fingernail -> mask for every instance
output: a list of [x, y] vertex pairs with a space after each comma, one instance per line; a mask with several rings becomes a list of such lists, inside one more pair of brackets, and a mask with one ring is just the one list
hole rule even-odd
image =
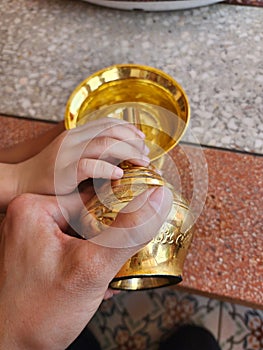
[[163, 173], [160, 169], [156, 168], [153, 170], [161, 176], [163, 175]]
[[147, 145], [144, 145], [144, 154], [148, 155], [150, 152], [149, 146], [148, 148]]
[[146, 164], [147, 162], [147, 166], [150, 162], [150, 158], [146, 156], [144, 156], [143, 154], [142, 159]]
[[122, 178], [123, 176], [123, 170], [121, 168], [117, 167], [115, 167], [115, 168], [112, 175], [113, 175], [114, 178]]
[[145, 139], [145, 134], [140, 130], [136, 128], [136, 131], [139, 136], [143, 139]]

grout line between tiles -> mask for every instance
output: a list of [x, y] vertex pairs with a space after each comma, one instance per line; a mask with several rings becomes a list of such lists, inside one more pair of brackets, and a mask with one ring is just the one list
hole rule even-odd
[[217, 339], [218, 343], [220, 343], [221, 335], [222, 326], [222, 322], [223, 306], [223, 301], [220, 301], [219, 310], [218, 325], [218, 330]]

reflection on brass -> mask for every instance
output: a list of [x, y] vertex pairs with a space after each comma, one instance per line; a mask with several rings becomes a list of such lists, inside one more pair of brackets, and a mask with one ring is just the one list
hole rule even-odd
[[183, 264], [192, 238], [193, 230], [193, 218], [186, 202], [155, 169], [162, 166], [162, 155], [172, 149], [180, 140], [188, 124], [190, 116], [189, 104], [185, 93], [177, 82], [163, 72], [150, 67], [129, 64], [112, 66], [94, 74], [81, 83], [73, 92], [67, 104], [65, 116], [65, 125], [69, 129], [82, 125], [89, 121], [107, 116], [127, 120], [142, 130], [146, 136], [146, 143], [150, 150], [149, 156], [153, 163], [148, 168], [131, 165], [128, 161], [121, 164], [125, 174], [122, 179], [105, 183], [87, 205], [88, 213], [85, 219], [85, 229], [82, 236], [87, 239], [100, 233], [113, 223], [118, 214], [131, 200], [150, 187], [167, 185], [173, 192], [173, 203], [170, 213], [155, 238], [126, 262], [110, 284], [111, 288], [117, 289], [132, 290], [154, 288], [179, 283], [182, 279]]
[[[154, 68], [130, 64], [125, 65], [116, 65], [100, 71], [92, 75], [85, 80], [74, 90], [67, 103], [65, 115], [65, 123], [67, 130], [83, 124], [87, 121], [105, 117], [106, 111], [108, 116], [126, 120], [138, 126], [145, 133], [147, 142], [150, 144], [151, 150], [150, 157], [152, 160], [157, 158], [162, 154], [173, 148], [182, 136], [188, 124], [190, 116], [190, 109], [187, 97], [181, 86], [173, 79], [168, 75]], [[133, 113], [132, 108], [124, 108], [130, 106], [135, 103], [137, 107]], [[139, 107], [139, 113], [135, 112]], [[159, 147], [159, 151], [155, 148]]]
[[[173, 191], [173, 203], [172, 208], [165, 222], [162, 226], [155, 238], [136, 254], [127, 261], [110, 284], [111, 288], [132, 290], [153, 288], [171, 284], [179, 283], [182, 279], [182, 273], [183, 265], [192, 237], [192, 233], [193, 218], [184, 199]], [[135, 197], [150, 187], [157, 186], [166, 186], [173, 190], [172, 186], [165, 181], [160, 175], [150, 168], [138, 167], [130, 165], [126, 166], [127, 162], [123, 167], [124, 171], [123, 179], [107, 182], [99, 189], [97, 194], [87, 206], [88, 215], [85, 218], [85, 231], [81, 232], [84, 238], [91, 238], [91, 233], [95, 236], [100, 233], [113, 223], [119, 212]], [[131, 176], [133, 172], [135, 176]]]

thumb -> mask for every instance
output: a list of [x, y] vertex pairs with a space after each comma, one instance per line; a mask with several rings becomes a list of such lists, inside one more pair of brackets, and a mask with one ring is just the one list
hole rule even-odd
[[147, 190], [130, 202], [118, 215], [114, 223], [108, 229], [101, 232], [101, 233], [90, 239], [92, 242], [105, 247], [114, 248], [130, 248], [135, 247], [135, 249], [145, 244], [155, 237], [158, 231], [164, 222], [170, 211], [173, 197], [171, 191], [166, 187], [156, 187]]
[[[120, 212], [115, 220], [114, 224], [95, 237], [85, 241], [81, 240], [70, 240], [74, 245], [74, 257], [70, 257], [71, 265], [79, 268], [86, 277], [81, 280], [86, 294], [87, 287], [92, 287], [98, 289], [102, 288], [104, 293], [109, 284], [125, 262], [143, 246], [156, 236], [158, 231], [166, 219], [171, 209], [173, 198], [171, 191], [165, 187], [155, 187], [145, 191], [128, 204], [125, 208], [125, 212]], [[85, 225], [85, 215], [82, 219]], [[78, 275], [80, 272], [74, 274]]]
[[[105, 277], [105, 282], [109, 283], [127, 260], [152, 239], [155, 237], [166, 219], [171, 209], [173, 198], [171, 191], [166, 187], [158, 187], [146, 191], [132, 201], [125, 209], [129, 209], [129, 214], [120, 212], [113, 226], [94, 238], [90, 240], [97, 245], [98, 254], [105, 259], [103, 265], [103, 270], [99, 277]], [[138, 203], [142, 203], [139, 209]], [[131, 210], [135, 207], [135, 211]]]

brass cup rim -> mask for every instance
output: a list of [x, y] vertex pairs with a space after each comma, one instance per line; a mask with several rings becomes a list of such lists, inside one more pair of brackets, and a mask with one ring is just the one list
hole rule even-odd
[[[158, 121], [159, 125], [158, 128], [170, 135], [170, 139], [157, 136], [158, 140], [151, 136], [150, 145], [155, 142], [161, 149], [155, 152], [153, 156], [150, 152], [151, 161], [156, 159], [173, 148], [177, 144], [184, 134], [190, 119], [190, 107], [187, 95], [180, 84], [169, 75], [161, 70], [148, 66], [136, 64], [118, 64], [103, 69], [96, 72], [85, 79], [76, 87], [70, 96], [67, 103], [65, 113], [65, 123], [66, 129], [71, 129], [77, 127], [81, 120], [89, 114], [88, 118], [92, 118], [93, 112], [101, 110], [107, 106], [114, 106], [122, 103], [125, 104], [133, 103], [146, 104], [162, 109], [170, 113], [169, 120], [164, 127], [163, 116]], [[151, 132], [143, 130], [146, 135], [146, 141]], [[180, 120], [180, 126], [177, 122], [173, 116]], [[96, 120], [97, 114], [94, 118]]]

